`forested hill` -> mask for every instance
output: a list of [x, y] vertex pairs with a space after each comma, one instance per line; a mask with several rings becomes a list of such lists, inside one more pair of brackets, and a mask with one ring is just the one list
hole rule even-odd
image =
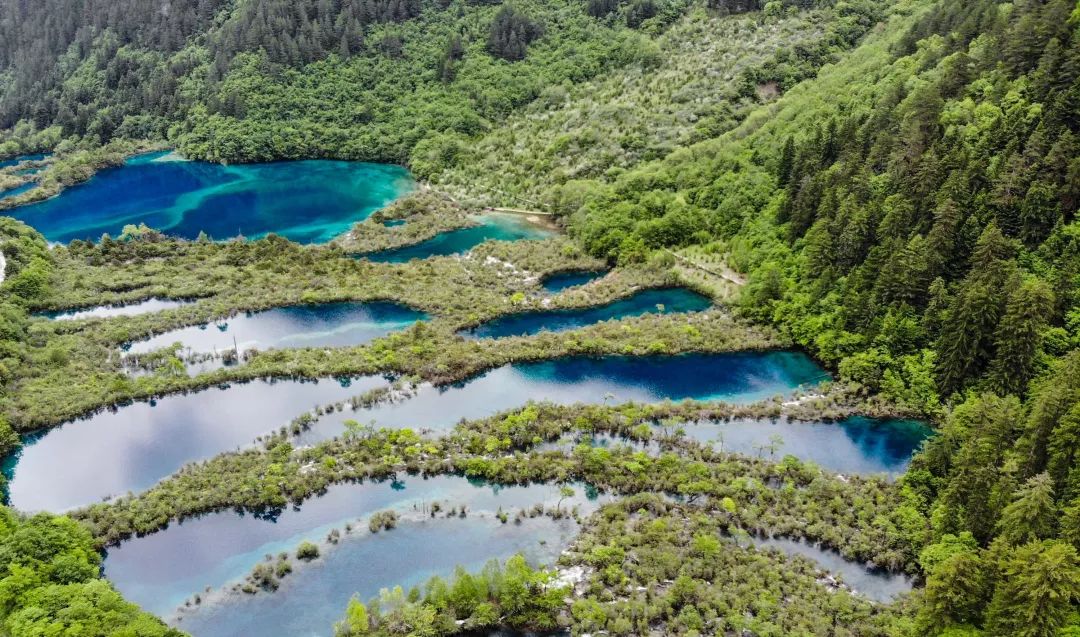
[[[170, 2], [77, 0], [5, 1], [0, 2], [0, 130], [10, 130], [0, 155], [54, 146], [62, 139], [102, 144], [116, 138], [166, 139], [192, 157], [233, 162], [316, 156], [412, 163], [414, 146], [443, 134], [467, 140], [494, 129], [503, 118], [553, 87], [576, 84], [624, 66], [653, 64], [660, 54], [656, 38], [695, 6], [685, 0], [520, 0], [508, 4], [477, 0], [174, 0]], [[805, 20], [816, 32], [821, 21], [848, 25], [788, 50], [778, 39], [770, 47], [790, 60], [782, 71], [804, 77], [854, 43], [876, 21], [883, 0], [861, 0], [833, 13], [831, 0], [787, 0], [771, 3], [773, 12]], [[706, 10], [715, 17], [761, 9], [757, 0], [708, 0]], [[442, 144], [435, 149], [438, 159], [451, 161], [455, 149]]]
[[1080, 225], [1075, 217], [1080, 195], [1080, 11], [1072, 0], [972, 2], [905, 3], [895, 8], [892, 20], [845, 60], [791, 90], [770, 109], [758, 111], [736, 130], [608, 179], [577, 180], [553, 185], [549, 196], [574, 218], [571, 226], [592, 253], [628, 261], [650, 258], [659, 249], [699, 244], [751, 277], [741, 306], [748, 315], [776, 324], [852, 380], [897, 404], [943, 417], [944, 425], [904, 478], [907, 523], [895, 531], [924, 549], [920, 563], [929, 577], [912, 630], [929, 635], [1053, 635], [1075, 621], [1073, 602], [1080, 597], [1080, 462]]

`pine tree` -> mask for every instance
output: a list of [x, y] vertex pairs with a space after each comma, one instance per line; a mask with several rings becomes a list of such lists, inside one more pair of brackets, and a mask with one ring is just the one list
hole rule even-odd
[[1057, 512], [1054, 501], [1053, 483], [1048, 473], [1041, 473], [1029, 479], [1021, 489], [1012, 503], [1005, 507], [998, 522], [997, 529], [1002, 539], [1008, 543], [1016, 545], [1047, 538], [1053, 535]]
[[978, 624], [989, 596], [989, 572], [977, 551], [964, 551], [951, 556], [939, 564], [928, 576], [917, 620], [920, 630], [936, 635], [950, 626]]
[[1053, 295], [1048, 285], [1039, 279], [1030, 279], [1025, 281], [1009, 295], [1004, 314], [997, 328], [996, 339], [997, 355], [992, 365], [992, 383], [1001, 392], [1022, 395], [1026, 390], [1028, 382], [1035, 372], [1035, 361], [1040, 346], [1041, 336], [1053, 307]]
[[987, 632], [992, 635], [1008, 635], [1012, 637], [1055, 637], [1058, 631], [1067, 621], [1073, 605], [1080, 597], [1080, 559], [1074, 546], [1058, 541], [1042, 541], [1015, 548], [1005, 559], [987, 618]]

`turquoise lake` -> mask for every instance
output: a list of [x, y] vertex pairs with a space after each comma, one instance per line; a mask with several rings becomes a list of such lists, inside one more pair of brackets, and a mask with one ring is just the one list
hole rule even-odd
[[686, 288], [662, 288], [643, 290], [635, 293], [628, 297], [603, 305], [580, 308], [539, 311], [505, 315], [461, 333], [472, 338], [496, 338], [500, 337], [530, 335], [542, 332], [559, 332], [578, 328], [609, 320], [634, 317], [646, 314], [666, 314], [702, 311], [712, 306], [711, 299]]
[[169, 235], [193, 239], [202, 231], [218, 241], [239, 235], [255, 239], [272, 232], [301, 243], [322, 243], [333, 239], [376, 210], [415, 188], [409, 172], [397, 166], [340, 161], [312, 160], [243, 165], [227, 165], [182, 160], [172, 153], [160, 152], [133, 157], [120, 167], [105, 169], [85, 183], [69, 188], [49, 200], [12, 209], [6, 213], [38, 229], [48, 240], [65, 243], [75, 239], [98, 240], [104, 232], [117, 236], [125, 225], [144, 223]]
[[[37, 186], [37, 182], [31, 181], [9, 189], [0, 192], [0, 200], [16, 196], [28, 191]], [[10, 210], [6, 212], [10, 214]]]
[[509, 214], [490, 213], [480, 216], [478, 220], [480, 225], [442, 233], [430, 239], [408, 246], [377, 252], [356, 254], [356, 258], [363, 258], [376, 262], [401, 263], [433, 256], [446, 256], [464, 253], [486, 241], [510, 241], [528, 239], [535, 240], [548, 238], [555, 235], [556, 231], [531, 223], [523, 217]]
[[569, 271], [552, 274], [546, 277], [542, 280], [541, 284], [545, 291], [552, 293], [557, 293], [570, 288], [580, 286], [603, 277], [608, 273], [605, 271]]
[[[108, 550], [104, 566], [105, 574], [127, 598], [167, 618], [196, 637], [236, 635], [286, 636], [332, 635], [332, 624], [341, 618], [353, 593], [366, 600], [378, 594], [380, 588], [421, 584], [435, 574], [448, 576], [458, 564], [475, 571], [491, 558], [504, 559], [521, 552], [534, 564], [551, 564], [577, 533], [577, 525], [569, 520], [555, 521], [545, 517], [527, 519], [520, 525], [499, 522], [494, 515], [500, 507], [512, 514], [535, 505], [557, 506], [560, 496], [556, 485], [496, 486], [452, 476], [428, 478], [405, 476], [398, 482], [332, 485], [325, 494], [267, 518], [225, 511], [188, 520], [147, 536], [130, 539]], [[207, 585], [217, 590], [245, 576], [266, 554], [293, 553], [303, 540], [321, 543], [322, 557], [309, 565], [299, 565], [276, 593], [205, 595]], [[564, 510], [577, 506], [584, 516], [611, 499], [574, 484], [575, 495], [561, 503]], [[403, 516], [396, 529], [370, 534], [364, 519], [375, 511], [394, 509]], [[445, 510], [467, 504], [467, 517], [428, 516], [429, 506], [437, 501]], [[209, 599], [198, 608], [183, 611], [177, 624], [174, 611], [197, 591]], [[342, 530], [342, 541], [334, 547], [324, 543], [330, 529]], [[344, 533], [345, 523], [353, 523], [353, 532]]]
[[242, 352], [249, 349], [258, 349], [310, 347], [338, 347], [359, 345], [427, 319], [427, 315], [396, 303], [379, 301], [375, 302], [342, 302], [280, 307], [262, 311], [244, 313], [209, 323], [172, 330], [132, 344], [126, 350], [133, 354], [143, 353], [180, 343], [184, 352], [209, 353], [235, 349]]
[[48, 154], [31, 154], [27, 155], [24, 155], [4, 160], [0, 160], [0, 168], [4, 168], [16, 165], [24, 161], [40, 161], [45, 159], [51, 155]]
[[[5, 462], [11, 504], [21, 509], [61, 511], [132, 491], [142, 491], [187, 463], [251, 444], [256, 437], [274, 431], [314, 406], [340, 401], [388, 383], [383, 377], [354, 378], [345, 387], [340, 381], [256, 381], [122, 406], [27, 437], [23, 449]], [[346, 418], [396, 428], [447, 430], [460, 420], [479, 418], [535, 400], [561, 404], [696, 399], [748, 402], [788, 392], [801, 385], [817, 383], [829, 377], [809, 357], [793, 351], [648, 357], [568, 358], [503, 366], [461, 383], [445, 387], [422, 386], [413, 398], [355, 411], [347, 409], [320, 417], [297, 443], [306, 444], [341, 435]]]

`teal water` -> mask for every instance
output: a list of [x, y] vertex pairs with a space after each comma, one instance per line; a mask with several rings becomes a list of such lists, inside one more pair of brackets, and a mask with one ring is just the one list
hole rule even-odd
[[604, 321], [634, 317], [646, 314], [669, 314], [702, 311], [712, 306], [710, 298], [685, 288], [644, 289], [626, 298], [603, 305], [580, 308], [530, 312], [503, 316], [461, 333], [472, 338], [493, 338], [528, 335], [544, 332], [560, 332], [590, 325]]
[[[6, 460], [11, 504], [21, 509], [61, 511], [132, 491], [144, 490], [186, 464], [249, 444], [258, 436], [275, 431], [303, 412], [387, 385], [385, 379], [377, 376], [352, 379], [347, 387], [332, 379], [315, 382], [288, 381], [243, 383], [126, 405], [28, 437], [19, 454]], [[440, 388], [424, 386], [412, 397], [401, 402], [383, 403], [356, 412], [348, 409], [323, 416], [297, 442], [302, 445], [341, 435], [346, 418], [383, 427], [446, 430], [461, 420], [485, 417], [500, 411], [519, 407], [530, 400], [546, 400], [561, 404], [695, 399], [719, 399], [745, 402], [787, 392], [800, 385], [818, 382], [828, 376], [804, 354], [788, 352], [642, 357], [568, 358], [503, 366], [459, 384]]]
[[608, 273], [605, 271], [567, 271], [553, 274], [544, 278], [540, 285], [549, 293], [557, 293], [569, 288], [580, 286], [603, 277]]
[[30, 181], [13, 188], [0, 192], [0, 200], [19, 195], [32, 189], [38, 185], [35, 181]]
[[[534, 564], [551, 564], [576, 532], [576, 525], [567, 520], [556, 522], [546, 518], [527, 519], [522, 525], [500, 523], [493, 515], [500, 507], [512, 514], [539, 503], [556, 507], [560, 497], [556, 485], [494, 486], [449, 475], [426, 479], [405, 476], [398, 482], [333, 485], [325, 494], [274, 515], [260, 517], [225, 511], [189, 520], [153, 534], [131, 539], [107, 551], [104, 573], [127, 598], [166, 618], [196, 591], [204, 594], [207, 585], [217, 590], [244, 577], [266, 554], [291, 553], [302, 540], [323, 543], [331, 529], [341, 529], [344, 538], [337, 546], [322, 545], [322, 557], [311, 564], [298, 566], [276, 593], [218, 595], [194, 610], [186, 610], [177, 625], [197, 637], [236, 635], [284, 636], [332, 634], [331, 625], [342, 617], [349, 598], [355, 593], [365, 600], [377, 595], [380, 588], [421, 584], [433, 575], [449, 575], [457, 564], [476, 571], [490, 558], [505, 559], [520, 551]], [[599, 496], [582, 485], [574, 485], [575, 495], [561, 503], [565, 510], [577, 505], [584, 516], [610, 498]], [[396, 529], [371, 535], [364, 519], [375, 511], [394, 509], [404, 516]], [[445, 509], [467, 504], [467, 518], [429, 517], [427, 512], [436, 501]], [[354, 526], [352, 533], [343, 533], [346, 522]]]
[[28, 155], [24, 155], [4, 160], [0, 160], [0, 169], [7, 167], [16, 165], [24, 161], [40, 161], [45, 159], [51, 155], [48, 154], [32, 154]]
[[172, 330], [130, 345], [128, 351], [135, 354], [148, 352], [179, 343], [183, 350], [202, 353], [218, 352], [235, 348], [239, 350], [306, 347], [338, 347], [359, 345], [427, 319], [426, 314], [395, 303], [379, 301], [375, 302], [342, 302], [280, 307], [262, 311], [245, 313], [211, 323]]
[[153, 153], [132, 158], [122, 166], [103, 170], [85, 183], [69, 188], [54, 198], [8, 211], [10, 215], [38, 229], [48, 240], [65, 243], [75, 239], [97, 240], [105, 232], [117, 236], [125, 225], [142, 223], [168, 234], [194, 240], [202, 230], [215, 239], [227, 239], [241, 234], [252, 239], [272, 232], [301, 243], [324, 243], [349, 229], [355, 223], [414, 187], [411, 176], [401, 167], [354, 162], [315, 160], [229, 166], [181, 160], [171, 153]]
[[92, 318], [108, 318], [122, 316], [130, 316], [177, 308], [192, 302], [188, 301], [157, 298], [151, 298], [146, 300], [128, 304], [116, 305], [103, 305], [85, 309], [67, 310], [52, 312], [43, 312], [36, 315], [55, 320], [76, 320]]
[[524, 217], [513, 215], [492, 213], [484, 215], [479, 218], [480, 225], [442, 233], [428, 240], [413, 245], [378, 252], [358, 254], [355, 256], [377, 262], [398, 263], [435, 256], [446, 256], [464, 253], [486, 241], [510, 241], [526, 239], [543, 239], [557, 234], [552, 230], [529, 223]]
[[755, 538], [752, 543], [761, 549], [774, 549], [790, 556], [799, 556], [810, 560], [823, 570], [834, 575], [839, 575], [842, 581], [855, 592], [877, 602], [887, 603], [913, 588], [913, 580], [905, 574], [886, 572], [868, 565], [848, 560], [837, 552], [804, 542], [787, 538], [777, 538]]

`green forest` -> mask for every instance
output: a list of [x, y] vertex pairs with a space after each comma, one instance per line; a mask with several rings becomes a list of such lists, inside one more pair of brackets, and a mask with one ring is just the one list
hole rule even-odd
[[[840, 479], [797, 465], [718, 454], [690, 444], [656, 461], [577, 451], [560, 457], [533, 448], [564, 433], [609, 429], [632, 439], [635, 426], [680, 414], [539, 409], [463, 424], [423, 454], [416, 440], [380, 434], [298, 450], [277, 445], [209, 460], [140, 494], [55, 517], [0, 510], [0, 635], [180, 635], [122, 598], [100, 575], [99, 547], [205, 511], [283, 506], [339, 482], [386, 476], [394, 462], [425, 473], [449, 472], [510, 481], [586, 479], [628, 496], [587, 519], [563, 565], [591, 568], [583, 593], [566, 605], [551, 573], [515, 560], [344, 607], [338, 635], [442, 635], [497, 626], [622, 635], [680, 634], [1062, 637], [1080, 635], [1080, 151], [1080, 4], [1062, 0], [172, 0], [165, 12], [148, 0], [0, 0], [0, 158], [51, 152], [44, 171], [21, 179], [36, 186], [0, 208], [51, 196], [140, 150], [173, 147], [186, 158], [224, 163], [327, 158], [402, 164], [433, 191], [389, 207], [333, 246], [299, 246], [277, 237], [219, 244], [144, 234], [50, 248], [33, 228], [0, 218], [0, 247], [8, 265], [0, 287], [0, 451], [18, 449], [20, 433], [117, 403], [250, 378], [391, 372], [432, 382], [453, 382], [506, 362], [568, 354], [630, 354], [800, 347], [834, 374], [835, 385], [807, 410], [898, 414], [926, 419], [936, 431], [896, 483]], [[720, 269], [740, 284], [706, 328], [660, 317], [584, 329], [575, 339], [513, 337], [493, 346], [454, 340], [456, 331], [510, 311], [514, 292], [497, 274], [451, 260], [390, 265], [359, 262], [344, 254], [349, 246], [388, 247], [470, 225], [449, 202], [551, 213], [567, 237], [538, 245], [478, 248], [477, 255], [525, 265], [538, 274], [604, 266], [617, 274], [585, 295], [558, 297], [553, 308], [585, 306], [671, 283], [684, 260]], [[337, 300], [345, 287], [358, 299], [399, 299], [439, 319], [355, 350], [260, 353], [246, 366], [190, 378], [156, 371], [132, 381], [110, 355], [116, 344], [228, 313], [299, 302]], [[742, 550], [742, 533], [799, 535], [800, 519], [807, 539], [915, 576], [920, 584], [900, 602], [882, 606], [816, 586], [811, 568]], [[85, 328], [55, 327], [32, 318], [35, 311], [151, 297], [202, 298], [190, 308]], [[414, 218], [407, 238], [381, 236], [383, 219]], [[748, 410], [803, 419], [802, 411], [769, 403]], [[702, 512], [653, 492], [706, 501]], [[739, 480], [784, 487], [759, 491]]]

